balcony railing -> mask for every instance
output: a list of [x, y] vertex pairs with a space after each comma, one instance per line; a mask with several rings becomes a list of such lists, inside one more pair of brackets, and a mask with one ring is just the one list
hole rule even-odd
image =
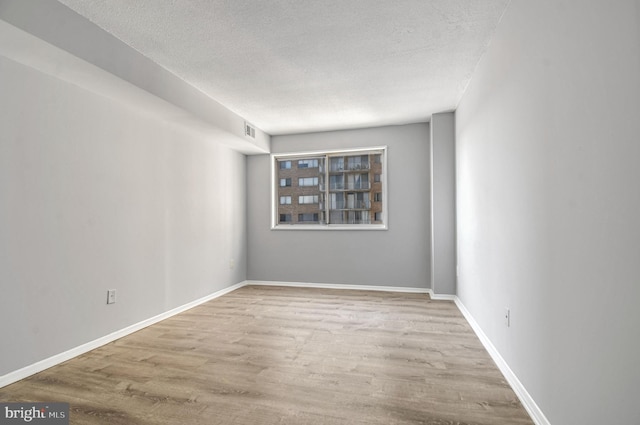
[[371, 204], [369, 200], [356, 200], [351, 202], [349, 201], [341, 201], [330, 204], [330, 210], [339, 210], [362, 209], [371, 209]]
[[[350, 182], [344, 183], [334, 182], [330, 183], [329, 188], [331, 191], [350, 190], [369, 190], [371, 187], [369, 181], [364, 181], [362, 182]], [[321, 187], [321, 190], [324, 190], [324, 187]]]
[[[365, 171], [370, 170], [370, 162], [365, 162], [363, 163], [358, 163], [336, 164], [330, 164], [329, 169], [330, 172], [359, 171], [361, 170]], [[321, 171], [324, 172], [324, 167], [321, 167]]]
[[369, 218], [357, 219], [335, 219], [335, 218], [331, 220], [330, 224], [371, 224], [371, 220]]
[[[351, 203], [349, 202], [341, 202], [329, 204], [329, 210], [371, 210], [371, 203], [368, 199], [364, 201], [355, 201]], [[323, 201], [318, 204], [318, 209], [324, 210], [326, 205]]]
[[347, 169], [350, 170], [368, 170], [370, 169], [370, 165], [367, 161], [363, 163], [347, 164]]

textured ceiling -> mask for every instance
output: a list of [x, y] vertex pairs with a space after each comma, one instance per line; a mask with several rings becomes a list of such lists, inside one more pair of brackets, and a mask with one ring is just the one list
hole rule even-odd
[[509, 1], [503, 0], [263, 0], [58, 0], [271, 135], [427, 121], [432, 113], [454, 110]]

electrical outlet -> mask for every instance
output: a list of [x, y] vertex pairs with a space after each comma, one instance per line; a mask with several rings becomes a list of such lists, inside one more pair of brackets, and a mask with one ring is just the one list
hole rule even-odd
[[235, 262], [234, 259], [231, 259], [229, 262], [229, 267], [232, 271], [233, 270], [235, 266]]
[[510, 327], [510, 321], [511, 319], [510, 314], [510, 310], [509, 308], [505, 308], [505, 314], [504, 318], [506, 327]]
[[107, 291], [107, 304], [114, 304], [116, 301], [116, 290], [114, 289]]

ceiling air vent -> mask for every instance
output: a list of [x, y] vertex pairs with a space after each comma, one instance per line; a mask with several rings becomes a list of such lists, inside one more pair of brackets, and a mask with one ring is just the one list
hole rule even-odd
[[250, 124], [246, 122], [244, 123], [245, 131], [245, 135], [247, 136], [255, 139], [255, 128]]

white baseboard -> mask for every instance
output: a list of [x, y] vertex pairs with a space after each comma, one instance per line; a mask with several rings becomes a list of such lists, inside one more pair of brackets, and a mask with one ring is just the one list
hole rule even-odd
[[268, 286], [304, 287], [309, 288], [341, 289], [377, 291], [411, 293], [430, 293], [430, 288], [406, 287], [376, 286], [370, 285], [337, 284], [301, 282], [266, 281], [249, 280], [245, 281], [245, 285]]
[[0, 377], [0, 388], [8, 385], [66, 361], [123, 337], [168, 318], [192, 308], [203, 303], [221, 296], [246, 285], [246, 282], [241, 282], [211, 294], [155, 316], [132, 325], [71, 349], [17, 370], [6, 374]]
[[432, 300], [438, 300], [454, 301], [458, 298], [454, 295], [446, 294], [436, 294], [432, 291], [434, 290], [429, 289], [429, 294]]
[[547, 418], [523, 385], [511, 369], [476, 321], [457, 296], [455, 296], [454, 300], [459, 309], [478, 337], [483, 345], [490, 355], [516, 394], [536, 425], [551, 425]]

